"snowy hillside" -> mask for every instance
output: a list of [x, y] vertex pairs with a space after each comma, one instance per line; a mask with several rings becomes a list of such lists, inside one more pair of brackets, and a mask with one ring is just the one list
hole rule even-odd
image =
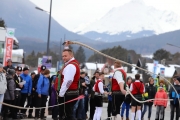
[[132, 0], [132, 1], [124, 5], [117, 8], [114, 8], [111, 10], [104, 16], [101, 19], [89, 24], [86, 24], [76, 29], [76, 32], [92, 39], [107, 41], [107, 42], [123, 40], [130, 39], [147, 36], [151, 36], [151, 35], [163, 33], [180, 29], [180, 16], [172, 12], [166, 11], [162, 11], [158, 10], [153, 7], [145, 5], [145, 3], [141, 0]]

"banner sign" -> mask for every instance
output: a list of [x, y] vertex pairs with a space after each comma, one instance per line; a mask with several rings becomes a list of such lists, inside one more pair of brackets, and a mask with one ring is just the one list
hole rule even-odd
[[61, 61], [57, 61], [57, 70], [63, 69], [62, 68], [63, 66], [63, 62]]
[[45, 67], [49, 69], [52, 67], [52, 56], [43, 56], [42, 61], [42, 65], [43, 65], [47, 66]]
[[157, 69], [158, 65], [158, 61], [154, 61], [154, 67], [153, 74], [154, 72], [153, 76], [154, 80], [156, 78], [156, 74], [155, 76]]
[[160, 75], [164, 77], [165, 75], [165, 68], [160, 68]]
[[7, 66], [7, 61], [8, 59], [12, 59], [12, 54], [14, 39], [13, 40], [14, 36], [14, 31], [16, 31], [12, 28], [7, 28], [6, 38], [5, 45], [5, 49], [4, 58], [3, 65], [6, 66]]

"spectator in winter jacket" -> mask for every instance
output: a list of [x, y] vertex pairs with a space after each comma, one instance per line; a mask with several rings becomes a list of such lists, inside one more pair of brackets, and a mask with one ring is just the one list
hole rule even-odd
[[[156, 98], [155, 97], [156, 91], [156, 87], [154, 85], [154, 80], [151, 76], [149, 79], [149, 83], [145, 86], [145, 92], [144, 96], [145, 100], [152, 99]], [[150, 120], [151, 116], [152, 109], [153, 101], [148, 101], [150, 102], [145, 102], [144, 104], [144, 108], [142, 112], [142, 120], [144, 119], [144, 115], [146, 112], [148, 107], [148, 120]]]
[[[128, 94], [125, 98], [125, 99], [122, 105], [121, 116], [123, 120], [123, 117], [125, 109], [126, 109], [126, 120], [129, 120], [129, 112], [131, 100], [131, 96], [129, 95]], [[132, 82], [132, 78], [131, 77], [127, 77], [127, 85], [130, 89], [130, 86]]]
[[[15, 92], [16, 87], [13, 77], [14, 79], [15, 71], [14, 69], [10, 69], [8, 70], [7, 81], [7, 89], [4, 96], [4, 103], [11, 104], [13, 103], [13, 101], [15, 98], [14, 92]], [[3, 119], [6, 120], [8, 116], [9, 118], [11, 116], [12, 118], [12, 108], [11, 108], [7, 106], [3, 106], [3, 111], [2, 109], [3, 113]], [[11, 113], [10, 115], [7, 115], [9, 109]]]
[[160, 120], [163, 120], [164, 116], [164, 110], [167, 106], [167, 100], [157, 100], [160, 99], [167, 99], [167, 97], [168, 99], [167, 94], [163, 88], [163, 86], [160, 86], [159, 89], [156, 94], [155, 97], [154, 105], [156, 106], [156, 115], [155, 120], [159, 120], [160, 117]]
[[3, 67], [3, 68], [7, 73], [8, 71], [8, 69], [14, 69], [15, 71], [15, 67], [12, 65], [12, 61], [13, 60], [9, 59], [7, 61], [7, 66]]
[[180, 77], [176, 78], [175, 77], [174, 86], [175, 90], [176, 88], [177, 94], [175, 91], [172, 86], [170, 89], [169, 96], [170, 99], [172, 99], [174, 100], [170, 102], [171, 111], [171, 115], [170, 120], [174, 120], [174, 114], [176, 108], [176, 119], [175, 120], [179, 120], [179, 113], [180, 111], [178, 98], [180, 97]]
[[[24, 84], [23, 82], [24, 86], [23, 89], [21, 91], [21, 107], [24, 107], [25, 102], [29, 95], [30, 97], [32, 90], [32, 79], [30, 75], [29, 74], [29, 68], [28, 67], [24, 67], [23, 69], [23, 73], [20, 75], [23, 79]], [[24, 109], [22, 109], [21, 112], [23, 115], [24, 116], [26, 116], [25, 112], [27, 111]]]
[[[4, 65], [0, 64], [0, 102], [2, 103], [4, 98], [4, 94], [5, 94], [7, 87], [7, 83], [5, 75], [5, 73], [3, 73], [3, 66]], [[1, 118], [1, 114], [2, 104], [0, 104], [0, 116]]]
[[[47, 68], [44, 72], [44, 75], [40, 75], [37, 85], [36, 95], [35, 96], [37, 101], [36, 103], [36, 107], [46, 107], [47, 98], [49, 94], [49, 88], [50, 84], [49, 79], [48, 79], [50, 75], [50, 72]], [[45, 108], [41, 109], [41, 113], [40, 118], [43, 119], [44, 119], [44, 117], [45, 109], [43, 109]], [[39, 117], [39, 109], [36, 109], [35, 114], [35, 119], [38, 119]]]

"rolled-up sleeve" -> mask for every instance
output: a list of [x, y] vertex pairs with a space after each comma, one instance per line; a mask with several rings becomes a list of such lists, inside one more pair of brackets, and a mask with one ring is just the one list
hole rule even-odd
[[124, 83], [123, 77], [121, 72], [119, 71], [115, 71], [114, 76], [113, 77], [117, 80], [118, 84], [123, 83]]
[[64, 95], [65, 93], [72, 83], [74, 79], [74, 77], [76, 73], [76, 67], [72, 64], [68, 64], [70, 65], [67, 65], [64, 69], [62, 74], [64, 75], [64, 79], [60, 90], [59, 95], [60, 97], [64, 97]]

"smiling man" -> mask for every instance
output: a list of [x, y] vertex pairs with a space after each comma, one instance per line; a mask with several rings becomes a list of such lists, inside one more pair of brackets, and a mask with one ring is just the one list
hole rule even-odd
[[[80, 74], [80, 70], [78, 61], [75, 60], [72, 50], [68, 49], [65, 49], [64, 48], [62, 55], [63, 60], [65, 64], [63, 70], [62, 68], [61, 79], [61, 87], [59, 93], [59, 103], [62, 103], [73, 99], [78, 97], [79, 93], [78, 87], [79, 85]], [[74, 102], [71, 102], [64, 104], [64, 109], [63, 106], [60, 106], [59, 112], [60, 120], [63, 118], [63, 120], [73, 120], [73, 107], [76, 102], [77, 101], [72, 101]], [[66, 47], [67, 48], [68, 48], [69, 45], [67, 41], [65, 45]], [[62, 114], [63, 113], [65, 114]]]

